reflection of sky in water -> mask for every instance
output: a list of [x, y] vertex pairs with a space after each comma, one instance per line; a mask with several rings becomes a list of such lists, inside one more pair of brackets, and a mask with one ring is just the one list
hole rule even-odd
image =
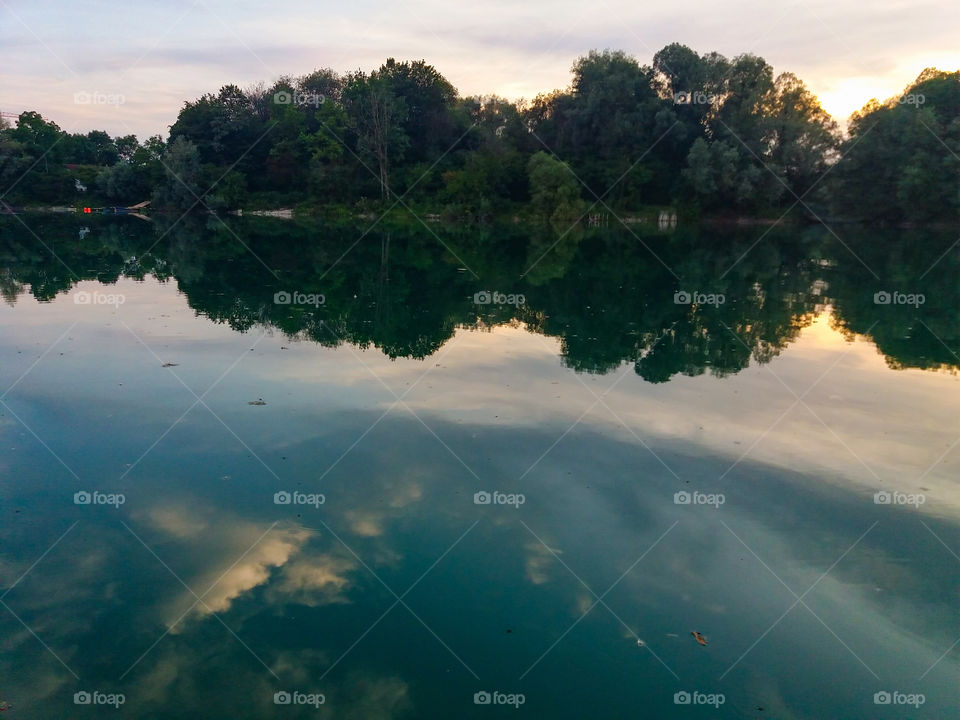
[[[19, 716], [84, 716], [69, 700], [84, 687], [126, 692], [125, 717], [163, 716], [170, 704], [214, 717], [272, 717], [275, 689], [326, 693], [326, 712], [338, 717], [481, 716], [495, 710], [472, 705], [472, 693], [484, 689], [526, 693], [525, 713], [547, 717], [622, 714], [644, 708], [655, 717], [708, 711], [673, 706], [674, 691], [725, 692], [724, 717], [875, 717], [872, 693], [886, 688], [926, 694], [923, 710], [902, 709], [896, 717], [942, 717], [958, 703], [956, 648], [927, 673], [960, 634], [955, 610], [960, 563], [938, 539], [958, 553], [958, 378], [944, 373], [890, 370], [868, 341], [846, 342], [821, 318], [775, 361], [724, 379], [680, 376], [665, 384], [645, 384], [628, 365], [604, 376], [576, 375], [560, 365], [554, 340], [510, 328], [458, 334], [427, 361], [385, 359], [376, 350], [326, 349], [253, 330], [244, 336], [194, 317], [172, 285], [120, 282], [128, 301], [119, 309], [74, 306], [68, 297], [40, 306], [29, 297], [1, 310], [0, 386], [7, 389], [66, 330], [64, 338], [10, 392], [0, 418], [0, 493], [3, 521], [0, 573], [7, 588], [70, 526], [79, 523], [3, 600], [81, 679], [77, 680], [2, 606], [4, 694]], [[128, 500], [120, 510], [72, 505], [79, 488], [123, 491]], [[921, 509], [876, 506], [872, 497], [877, 488], [926, 493]], [[481, 489], [525, 493], [522, 509], [474, 506], [471, 495]], [[725, 493], [722, 509], [676, 506], [672, 494], [683, 489]], [[323, 508], [273, 505], [274, 491], [324, 492]], [[706, 649], [691, 640], [691, 629], [709, 636]], [[565, 635], [599, 595], [604, 599]]]

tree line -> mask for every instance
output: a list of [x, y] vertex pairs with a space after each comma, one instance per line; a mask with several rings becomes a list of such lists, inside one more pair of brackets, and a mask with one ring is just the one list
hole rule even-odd
[[622, 51], [592, 51], [574, 62], [570, 86], [517, 103], [495, 96], [461, 97], [451, 83], [426, 61], [388, 61], [372, 72], [337, 73], [327, 69], [246, 89], [231, 85], [184, 104], [166, 139], [156, 135], [141, 143], [134, 135], [113, 138], [103, 131], [71, 135], [35, 112], [23, 112], [14, 126], [0, 127], [0, 187], [8, 188], [5, 202], [82, 202], [85, 197], [123, 205], [150, 198], [157, 207], [179, 210], [272, 207], [332, 208], [351, 213], [402, 205], [474, 218], [507, 213], [566, 220], [671, 205], [691, 214], [780, 216], [783, 212], [887, 222], [951, 221], [960, 217], [960, 74], [927, 69], [899, 97], [869, 103], [852, 117], [846, 136], [798, 76], [787, 72], [776, 75], [765, 59], [748, 53], [729, 59], [717, 53], [700, 54], [684, 45], [671, 44], [656, 53], [648, 66]]

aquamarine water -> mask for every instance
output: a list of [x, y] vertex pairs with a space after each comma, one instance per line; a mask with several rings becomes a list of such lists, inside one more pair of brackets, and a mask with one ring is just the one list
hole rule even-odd
[[746, 228], [600, 229], [563, 234], [550, 228], [410, 226], [301, 225], [281, 220], [104, 221], [27, 216], [4, 219], [0, 231], [0, 631], [0, 697], [12, 718], [171, 717], [484, 718], [488, 717], [947, 718], [958, 712], [960, 549], [960, 295], [960, 258], [951, 232]]

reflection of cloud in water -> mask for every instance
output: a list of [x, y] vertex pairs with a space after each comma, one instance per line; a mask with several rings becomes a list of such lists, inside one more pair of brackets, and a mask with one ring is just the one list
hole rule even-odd
[[397, 677], [373, 678], [362, 676], [354, 676], [347, 681], [342, 690], [338, 689], [332, 695], [332, 703], [329, 697], [328, 702], [342, 707], [342, 712], [337, 715], [346, 720], [387, 720], [405, 713], [409, 708], [408, 685]]
[[351, 557], [338, 557], [328, 554], [323, 554], [318, 556], [296, 558], [280, 570], [278, 581], [270, 587], [268, 598], [275, 601], [290, 601], [312, 606], [350, 602], [344, 593], [352, 585], [347, 574], [355, 570], [358, 563]]
[[[185, 591], [164, 607], [163, 616], [169, 626], [196, 603], [190, 614], [196, 617], [229, 610], [236, 599], [255, 588], [269, 584], [268, 597], [273, 602], [292, 601], [311, 606], [348, 602], [345, 593], [352, 585], [348, 575], [357, 568], [357, 560], [337, 543], [325, 554], [311, 554], [305, 549], [308, 543], [321, 534], [317, 530], [301, 527], [271, 526], [267, 523], [243, 519], [191, 503], [153, 507], [146, 512], [148, 523], [177, 541], [204, 548], [203, 556], [188, 552], [187, 563], [193, 565], [192, 571], [178, 571], [185, 583], [204, 600], [198, 604], [193, 593]], [[423, 494], [422, 482], [410, 477], [384, 478], [377, 494], [386, 499], [386, 511], [360, 506], [342, 513], [354, 535], [364, 538], [377, 538], [384, 535], [387, 522], [410, 505], [419, 502]], [[398, 556], [389, 546], [383, 545], [374, 550], [371, 558], [374, 563], [395, 563]], [[182, 632], [182, 620], [170, 632]]]
[[[311, 529], [280, 527], [270, 529], [270, 525], [218, 514], [216, 524], [210, 522], [203, 511], [183, 505], [151, 509], [148, 513], [149, 523], [179, 540], [187, 540], [204, 548], [203, 564], [183, 577], [184, 581], [203, 601], [198, 603], [195, 596], [186, 590], [168, 606], [164, 613], [171, 625], [196, 603], [191, 612], [200, 616], [228, 610], [236, 598], [268, 581], [274, 568], [285, 566], [315, 533]], [[172, 627], [171, 633], [181, 632], [184, 626], [182, 622]]]
[[[202, 614], [212, 610], [216, 612], [228, 610], [233, 600], [244, 593], [266, 582], [271, 573], [271, 568], [283, 566], [302, 546], [311, 535], [311, 531], [286, 529], [288, 530], [274, 530], [262, 540], [237, 564], [229, 567], [221, 575], [221, 568], [217, 567], [198, 579], [198, 586], [205, 587], [216, 584], [196, 609]], [[246, 531], [237, 533], [237, 540], [256, 539], [255, 531], [260, 528], [255, 526]]]
[[324, 651], [312, 649], [279, 652], [270, 662], [271, 669], [281, 680], [275, 680], [259, 666], [237, 663], [230, 665], [230, 685], [213, 684], [203, 681], [209, 671], [209, 651], [218, 649], [189, 643], [188, 636], [184, 634], [171, 639], [170, 643], [159, 646], [149, 660], [149, 670], [127, 689], [127, 707], [136, 707], [140, 713], [150, 708], [156, 710], [168, 707], [172, 698], [191, 698], [200, 706], [215, 707], [222, 716], [247, 717], [274, 717], [277, 711], [272, 696], [279, 689], [296, 688], [302, 691], [321, 692], [325, 695], [324, 716], [345, 720], [389, 720], [409, 710], [410, 703], [407, 683], [397, 676], [378, 676], [355, 671], [335, 684], [318, 684], [317, 679], [331, 659]]
[[[960, 409], [958, 378], [943, 373], [915, 370], [892, 371], [874, 343], [858, 335], [850, 342], [831, 326], [833, 317], [826, 311], [801, 332], [788, 351], [762, 366], [753, 360], [748, 368], [722, 381], [710, 376], [676, 376], [667, 384], [642, 382], [626, 365], [605, 377], [585, 374], [575, 378], [556, 361], [558, 342], [511, 327], [497, 327], [487, 334], [460, 329], [436, 359], [442, 361], [403, 399], [432, 429], [442, 422], [474, 427], [478, 437], [494, 428], [508, 427], [516, 431], [550, 429], [558, 434], [580, 418], [577, 428], [614, 433], [636, 445], [635, 433], [656, 450], [681, 443], [728, 459], [720, 474], [742, 457], [783, 469], [804, 471], [827, 482], [871, 493], [882, 487], [926, 494], [928, 500], [920, 512], [960, 515], [960, 499], [953, 479], [960, 464], [960, 450], [947, 451], [956, 438], [955, 419]], [[361, 366], [346, 349], [285, 356], [282, 366], [270, 366], [270, 381], [296, 383], [300, 393], [312, 385], [322, 386], [334, 407], [371, 403], [374, 409], [387, 410], [395, 400], [378, 382], [369, 382], [370, 371], [396, 391], [412, 385], [426, 370], [423, 362], [364, 356]], [[283, 448], [314, 441], [310, 423], [297, 423], [270, 440]], [[617, 416], [598, 404], [584, 417], [583, 413], [625, 371], [627, 375], [603, 401]], [[366, 523], [357, 527], [369, 536], [382, 527]], [[917, 479], [930, 467], [922, 482]]]
[[[544, 545], [537, 541], [533, 541], [527, 544], [525, 548], [527, 552], [525, 565], [527, 578], [533, 585], [541, 585], [549, 582], [551, 578], [549, 571], [553, 564], [560, 564], [554, 556]], [[553, 552], [560, 556], [561, 552], [554, 548]]]
[[345, 515], [351, 530], [356, 534], [362, 537], [376, 537], [383, 534], [382, 519], [383, 515], [370, 512], [352, 511], [347, 511]]
[[[415, 503], [420, 501], [423, 495], [423, 489], [421, 480], [406, 476], [417, 475], [422, 477], [430, 474], [432, 469], [418, 465], [416, 468], [407, 468], [402, 471], [405, 476], [397, 480], [389, 476], [379, 476], [380, 484], [379, 493], [388, 499], [387, 506], [393, 510], [402, 510]], [[378, 537], [384, 533], [384, 522], [389, 519], [387, 513], [366, 507], [359, 510], [353, 509], [346, 511], [344, 515], [352, 532], [361, 537]], [[396, 511], [392, 515], [397, 516]]]
[[180, 508], [163, 507], [150, 509], [150, 517], [152, 524], [179, 539], [185, 539], [195, 537], [207, 529], [207, 523], [195, 514], [186, 513]]

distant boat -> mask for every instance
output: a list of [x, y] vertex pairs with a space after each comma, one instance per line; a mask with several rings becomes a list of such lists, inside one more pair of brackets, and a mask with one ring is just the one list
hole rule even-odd
[[137, 204], [129, 206], [115, 206], [99, 208], [84, 207], [81, 211], [85, 214], [92, 214], [98, 212], [103, 215], [128, 215], [149, 221], [151, 219], [137, 211], [147, 208], [151, 201], [144, 201]]
[[150, 201], [143, 201], [125, 208], [125, 206], [107, 207], [102, 209], [102, 214], [133, 214], [138, 210], [145, 209], [150, 203]]

